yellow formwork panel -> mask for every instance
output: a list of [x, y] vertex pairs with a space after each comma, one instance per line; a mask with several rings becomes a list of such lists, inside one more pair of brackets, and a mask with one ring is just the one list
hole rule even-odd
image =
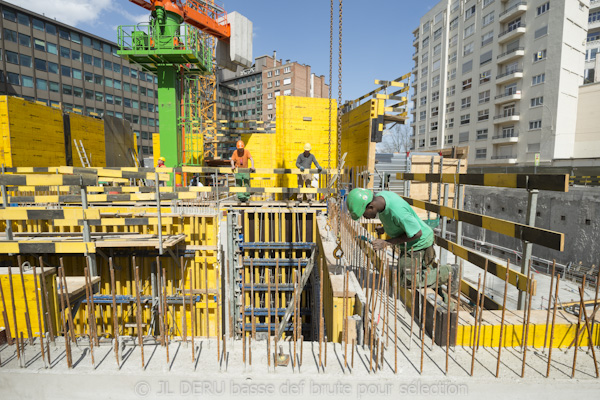
[[[71, 113], [69, 115], [70, 125], [71, 141], [76, 140], [78, 145], [82, 143], [88, 158], [92, 167], [106, 167], [106, 152], [105, 143], [104, 122], [99, 119]], [[71, 144], [73, 150], [72, 154], [73, 166], [78, 167], [82, 167], [81, 161], [72, 142]]]
[[160, 134], [158, 133], [154, 133], [152, 134], [153, 152], [153, 167], [157, 165], [158, 160], [160, 156]]
[[[3, 292], [11, 335], [14, 338], [18, 334], [22, 333], [24, 338], [29, 338], [27, 326], [26, 309], [25, 301], [29, 310], [29, 319], [31, 326], [31, 330], [34, 337], [39, 337], [41, 332], [38, 322], [38, 310], [36, 300], [34, 277], [32, 270], [24, 271], [23, 278], [25, 289], [23, 292], [23, 285], [18, 267], [12, 267], [12, 284], [16, 314], [13, 314], [13, 296], [11, 296], [10, 283], [8, 272], [8, 268], [4, 267], [0, 269], [0, 284]], [[48, 293], [48, 307], [49, 315], [56, 317], [58, 314], [58, 309], [56, 301], [55, 269], [51, 268], [45, 268], [45, 282]], [[40, 306], [42, 324], [45, 332], [49, 332], [43, 313], [46, 309], [43, 295], [41, 279], [42, 279], [40, 268], [37, 268], [37, 283]], [[0, 327], [6, 328], [5, 322], [2, 316], [4, 310], [2, 301], [0, 304]], [[57, 319], [53, 318], [51, 323], [53, 324], [53, 332], [57, 333]], [[18, 332], [15, 332], [14, 323], [14, 315], [16, 315], [17, 326]], [[37, 263], [37, 260], [31, 258], [30, 263]], [[24, 257], [22, 261], [27, 261]]]
[[342, 153], [347, 153], [345, 160], [345, 167], [361, 167], [369, 165], [369, 156], [375, 144], [371, 142], [371, 120], [378, 115], [373, 115], [373, 109], [378, 110], [378, 106], [379, 100], [371, 100], [364, 103], [358, 107], [342, 115]]
[[[251, 134], [242, 134], [242, 140], [245, 144], [245, 148], [249, 150], [254, 161], [255, 168], [276, 168], [276, 134], [258, 133], [253, 133]], [[277, 176], [274, 174], [252, 174], [250, 183], [251, 187], [275, 187], [277, 183]], [[260, 196], [251, 196], [255, 198]]]
[[42, 167], [65, 164], [65, 149], [62, 111], [14, 97], [6, 96], [0, 96], [0, 117], [2, 128], [2, 151], [5, 165], [11, 167], [21, 166]]

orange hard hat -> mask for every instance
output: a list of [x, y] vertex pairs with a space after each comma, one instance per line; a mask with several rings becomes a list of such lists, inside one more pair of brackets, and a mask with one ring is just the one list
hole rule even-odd
[[238, 140], [236, 144], [236, 148], [239, 149], [243, 149], [245, 146], [243, 141], [242, 140]]

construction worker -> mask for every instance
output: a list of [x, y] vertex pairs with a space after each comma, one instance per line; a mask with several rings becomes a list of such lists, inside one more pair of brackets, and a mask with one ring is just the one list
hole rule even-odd
[[157, 168], [161, 167], [165, 167], [165, 162], [167, 160], [163, 157], [159, 157], [157, 164]]
[[[250, 171], [255, 172], [253, 159], [249, 151], [245, 149], [245, 145], [242, 140], [238, 140], [236, 144], [236, 149], [233, 154], [230, 161], [231, 163], [232, 171], [235, 172], [237, 168], [248, 168], [248, 161], [250, 161]], [[236, 186], [249, 188], [250, 186], [249, 180], [250, 180], [248, 173], [236, 173], [235, 176], [236, 182]], [[238, 193], [238, 199], [243, 202], [247, 202], [250, 197], [250, 193]]]
[[[379, 235], [385, 233], [391, 238], [386, 240], [380, 239], [374, 239], [371, 244], [375, 250], [381, 250], [390, 245], [399, 245], [399, 255], [406, 249], [409, 255], [413, 254], [413, 259], [421, 259], [421, 266], [417, 276], [420, 280], [418, 286], [422, 285], [425, 269], [431, 269], [435, 258], [433, 230], [422, 221], [408, 203], [395, 193], [387, 191], [381, 191], [374, 195], [371, 190], [360, 188], [355, 188], [348, 195], [346, 203], [352, 220], [357, 220], [361, 217], [372, 219], [378, 216], [383, 226], [375, 229]], [[412, 264], [411, 258], [400, 256], [399, 261], [400, 274], [406, 273], [411, 276]], [[435, 273], [428, 273], [428, 282], [435, 281]]]
[[[314, 163], [320, 173], [322, 169], [315, 157], [311, 152], [311, 144], [307, 142], [304, 146], [304, 152], [297, 157], [296, 166], [302, 173], [306, 169], [310, 169], [313, 163]], [[305, 186], [308, 188], [311, 187], [311, 181], [314, 179], [312, 174], [307, 173], [298, 175], [298, 188], [301, 188]], [[298, 193], [298, 201], [304, 201], [304, 194]], [[306, 194], [307, 201], [312, 201], [314, 195], [310, 194]]]

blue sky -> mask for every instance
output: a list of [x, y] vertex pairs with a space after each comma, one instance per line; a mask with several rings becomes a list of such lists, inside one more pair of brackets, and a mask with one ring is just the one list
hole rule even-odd
[[[346, 0], [343, 4], [343, 79], [342, 96], [344, 100], [352, 100], [374, 89], [374, 79], [390, 80], [399, 77], [412, 69], [412, 32], [417, 26], [420, 17], [440, 0], [422, 0], [415, 3], [398, 0], [372, 0], [368, 1]], [[329, 78], [329, 26], [330, 2], [326, 0], [306, 0], [302, 1], [278, 0], [231, 0], [221, 3], [228, 12], [237, 11], [252, 20], [254, 30], [253, 57], [277, 52], [277, 57], [311, 65], [313, 73]], [[126, 0], [6, 0], [22, 7], [45, 15], [116, 42], [116, 26], [147, 21], [148, 11]], [[334, 75], [333, 97], [337, 99], [337, 43], [334, 43]], [[334, 6], [334, 39], [337, 39], [337, 0]]]

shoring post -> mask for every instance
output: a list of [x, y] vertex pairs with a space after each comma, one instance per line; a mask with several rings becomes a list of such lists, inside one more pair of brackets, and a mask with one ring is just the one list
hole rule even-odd
[[[535, 220], [536, 216], [538, 193], [540, 192], [536, 189], [528, 190], [528, 205], [526, 217], [526, 224], [529, 226], [535, 226]], [[533, 244], [531, 242], [523, 240], [522, 242], [523, 254], [521, 261], [521, 274], [528, 276], [529, 274], [529, 264], [532, 254], [532, 248]], [[517, 307], [520, 311], [524, 308], [527, 294], [526, 292], [519, 290], [518, 297], [518, 303]]]

